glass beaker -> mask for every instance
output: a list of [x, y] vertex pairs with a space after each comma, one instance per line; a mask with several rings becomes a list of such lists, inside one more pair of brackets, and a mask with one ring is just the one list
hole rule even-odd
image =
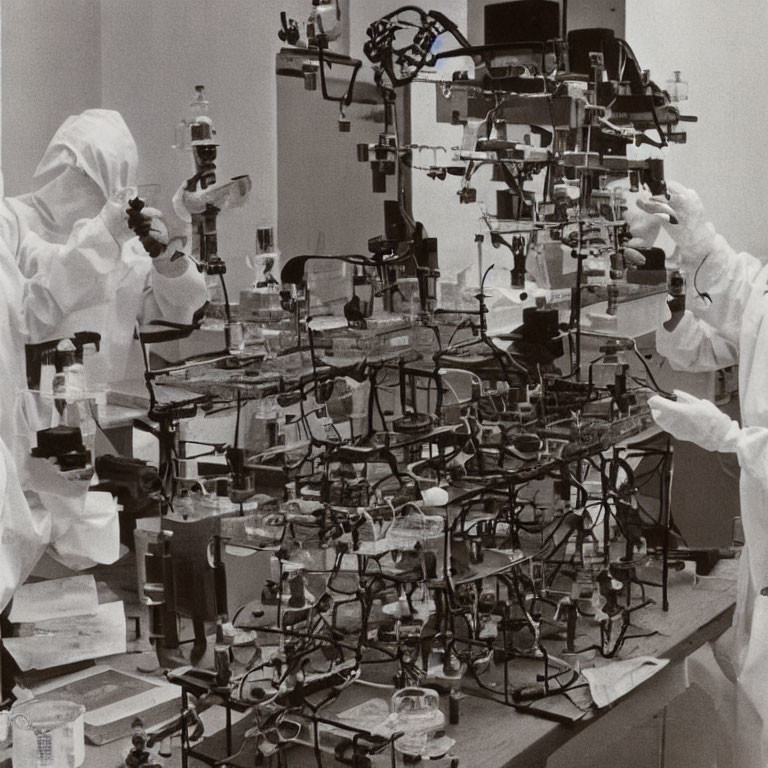
[[78, 768], [83, 764], [85, 756], [84, 743], [84, 715], [86, 710], [83, 705], [68, 701], [38, 701], [34, 700], [13, 708], [11, 712], [13, 731], [12, 765], [16, 768]]

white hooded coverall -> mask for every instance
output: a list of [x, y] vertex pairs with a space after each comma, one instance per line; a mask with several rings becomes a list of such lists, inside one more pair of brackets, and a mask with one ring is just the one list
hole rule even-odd
[[[62, 236], [59, 219], [91, 218], [113, 194], [124, 188], [135, 186], [138, 161], [137, 146], [121, 115], [112, 110], [92, 109], [67, 119], [53, 137], [35, 173], [36, 179], [46, 182], [41, 190], [6, 201], [13, 216], [10, 220], [0, 216], [0, 235], [8, 244], [22, 242], [32, 232], [52, 240]], [[32, 343], [71, 336], [78, 331], [97, 331], [103, 336], [97, 360], [100, 378], [91, 384], [105, 384], [142, 376], [143, 363], [138, 342], [134, 338], [135, 327], [159, 320], [185, 325], [191, 324], [195, 313], [203, 307], [207, 299], [205, 280], [188, 259], [173, 263], [180, 268], [170, 272], [151, 260], [135, 236], [123, 246], [120, 263], [110, 274], [105, 292], [106, 301], [69, 314], [53, 333], [41, 328], [30, 327]], [[97, 185], [101, 197], [94, 202], [93, 195], [82, 195], [55, 182], [65, 176], [71, 181], [74, 168]], [[18, 249], [17, 258], [24, 274], [29, 277], [50, 266]]]
[[[696, 299], [674, 331], [668, 332], [661, 328], [657, 331], [657, 349], [677, 369], [691, 371], [711, 371], [738, 363], [742, 429], [733, 428], [736, 438], [726, 450], [735, 449], [741, 469], [740, 496], [745, 543], [741, 556], [731, 658], [740, 688], [762, 720], [761, 765], [768, 765], [768, 597], [760, 593], [768, 587], [768, 266], [746, 253], [736, 254], [722, 237], [718, 236], [698, 275], [697, 284], [711, 296], [711, 304]], [[735, 742], [748, 737], [745, 732], [734, 733]], [[702, 437], [708, 425], [702, 424]]]
[[[112, 238], [96, 239], [79, 269], [73, 269], [62, 245], [72, 236], [88, 238], [94, 223], [89, 222], [116, 193], [134, 186], [138, 161], [136, 144], [119, 112], [95, 109], [68, 118], [54, 135], [34, 175], [40, 187], [34, 192], [7, 200], [0, 207], [0, 239], [7, 248], [3, 263], [10, 299], [26, 290], [31, 300], [21, 322], [28, 344], [67, 337], [80, 330], [93, 330], [103, 335], [97, 371], [89, 370], [91, 386], [139, 376], [144, 367], [134, 333], [136, 325], [159, 319], [187, 325], [207, 298], [203, 276], [185, 258], [170, 265], [149, 258], [138, 239], [126, 229], [124, 206], [113, 209], [115, 230], [120, 232], [119, 245]], [[0, 522], [10, 537], [10, 521], [28, 533], [3, 574], [0, 564], [0, 606], [4, 604], [50, 543], [57, 558], [74, 569], [115, 560], [119, 552], [117, 509], [108, 494], [85, 493], [85, 488], [63, 485], [50, 467], [28, 457], [30, 431], [45, 425], [22, 422], [12, 444], [23, 486], [31, 505]], [[13, 357], [22, 354], [15, 367], [20, 376], [7, 393], [23, 388], [24, 352], [18, 349]], [[56, 301], [51, 304], [42, 286], [56, 286]]]
[[[65, 244], [52, 244], [31, 233], [18, 244], [15, 252], [0, 237], [0, 492], [0, 611], [6, 606], [18, 586], [24, 581], [46, 547], [65, 534], [83, 512], [86, 495], [81, 483], [68, 483], [47, 461], [29, 457], [30, 429], [21, 407], [21, 394], [26, 390], [25, 351], [29, 326], [53, 333], [67, 314], [80, 307], [105, 302], [109, 273], [119, 265], [121, 244], [132, 235], [125, 225], [124, 206], [109, 202], [95, 219], [79, 221]], [[18, 258], [40, 261], [50, 266], [30, 279], [23, 276], [18, 265]], [[4, 202], [0, 200], [0, 220], [12, 218]], [[54, 503], [47, 494], [55, 495]]]

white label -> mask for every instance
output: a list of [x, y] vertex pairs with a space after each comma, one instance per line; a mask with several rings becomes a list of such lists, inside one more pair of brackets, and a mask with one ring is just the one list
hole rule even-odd
[[389, 345], [393, 347], [400, 346], [407, 346], [409, 343], [409, 336], [400, 336], [394, 337], [389, 339]]

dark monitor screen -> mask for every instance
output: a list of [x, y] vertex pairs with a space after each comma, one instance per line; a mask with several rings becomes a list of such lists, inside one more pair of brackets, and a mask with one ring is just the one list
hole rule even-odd
[[543, 42], [560, 36], [561, 12], [560, 3], [552, 0], [517, 0], [513, 2], [504, 2], [486, 6], [484, 10], [485, 16], [485, 44], [537, 41]]

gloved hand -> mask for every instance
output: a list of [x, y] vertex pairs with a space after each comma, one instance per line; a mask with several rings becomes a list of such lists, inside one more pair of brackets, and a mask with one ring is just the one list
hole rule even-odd
[[129, 201], [137, 196], [137, 189], [133, 187], [128, 187], [117, 192], [106, 202], [99, 215], [105, 226], [120, 247], [134, 236], [125, 217], [125, 208]]
[[143, 202], [137, 198], [130, 201], [130, 205], [126, 210], [129, 228], [134, 231], [151, 258], [157, 258], [165, 251], [170, 241], [170, 236], [161, 211], [153, 208], [144, 207]]
[[648, 402], [653, 418], [659, 427], [678, 439], [691, 442], [708, 451], [727, 452], [736, 452], [741, 429], [739, 425], [708, 400], [697, 398], [683, 391], [675, 390], [676, 402], [658, 395], [651, 397]]
[[[675, 182], [669, 182], [668, 187], [669, 199], [660, 196], [637, 200], [637, 208], [649, 215], [666, 231], [678, 246], [680, 259], [683, 264], [697, 266], [713, 249], [716, 233], [711, 223], [705, 221], [703, 205], [696, 192]], [[637, 220], [635, 225], [639, 232], [649, 231], [652, 226], [651, 222]], [[630, 231], [635, 235], [635, 230], [630, 223]]]
[[181, 184], [172, 198], [172, 205], [175, 213], [183, 222], [190, 223], [193, 215], [204, 213], [210, 204], [221, 210], [239, 207], [247, 200], [252, 187], [250, 176], [242, 175], [225, 182], [221, 182], [203, 189], [192, 191], [188, 191], [186, 183]]
[[658, 217], [649, 214], [638, 207], [638, 201], [642, 199], [646, 201], [650, 199], [650, 195], [646, 191], [634, 194], [626, 194], [624, 201], [626, 205], [622, 217], [627, 224], [631, 239], [624, 244], [623, 254], [626, 264], [630, 266], [642, 266], [645, 262], [645, 257], [636, 249], [653, 247], [661, 230], [661, 222]]
[[640, 207], [640, 202], [647, 203], [651, 198], [647, 192], [642, 192], [631, 195], [626, 194], [626, 209], [623, 214], [623, 219], [628, 225], [629, 232], [633, 236], [626, 245], [632, 248], [651, 247], [655, 244], [663, 223], [659, 217], [648, 213]]
[[133, 199], [126, 210], [128, 218], [128, 226], [135, 232], [146, 251], [153, 260], [153, 266], [160, 272], [169, 277], [177, 276], [186, 271], [187, 265], [182, 249], [185, 243], [185, 237], [171, 237], [161, 211], [154, 208], [144, 207], [142, 201]]
[[193, 210], [195, 207], [190, 199], [191, 194], [186, 188], [186, 183], [182, 183], [175, 192], [172, 198], [172, 206], [178, 218], [184, 222], [189, 224], [192, 220], [192, 214], [201, 211]]

